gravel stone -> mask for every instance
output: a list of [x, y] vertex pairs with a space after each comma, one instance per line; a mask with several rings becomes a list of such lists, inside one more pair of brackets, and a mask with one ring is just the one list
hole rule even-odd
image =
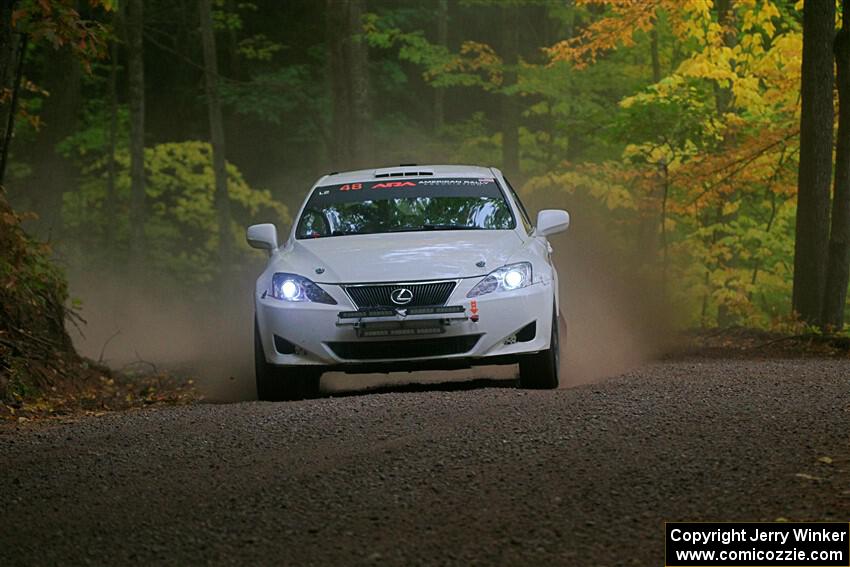
[[287, 403], [256, 402], [159, 408], [0, 428], [0, 564], [5, 565], [245, 565], [413, 565], [663, 565], [663, 521], [848, 520], [850, 505], [846, 492], [850, 452], [850, 360], [730, 360], [714, 359], [656, 363], [600, 383], [553, 391], [519, 391], [504, 387], [391, 391]]

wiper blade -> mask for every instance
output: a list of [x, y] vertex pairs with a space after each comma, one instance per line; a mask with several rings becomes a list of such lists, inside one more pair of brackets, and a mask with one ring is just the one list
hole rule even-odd
[[482, 228], [475, 225], [444, 224], [425, 224], [422, 229], [431, 230], [479, 230]]
[[426, 231], [449, 230], [480, 230], [481, 227], [476, 226], [453, 224], [424, 224], [420, 226], [410, 226], [396, 227], [388, 229], [384, 232], [409, 232]]
[[403, 226], [401, 227], [395, 227], [387, 229], [381, 232], [389, 232], [387, 233], [396, 232], [412, 232], [426, 230], [428, 230], [420, 226]]
[[334, 230], [329, 236], [343, 236], [356, 235], [373, 234], [373, 232], [367, 231], [348, 231]]

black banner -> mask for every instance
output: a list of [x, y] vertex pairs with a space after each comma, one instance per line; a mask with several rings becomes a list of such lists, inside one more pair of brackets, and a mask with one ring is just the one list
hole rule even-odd
[[815, 567], [850, 567], [850, 523], [811, 522], [715, 523], [665, 523], [666, 539], [666, 554], [665, 565], [669, 567], [699, 567], [706, 566], [765, 567], [784, 566]]

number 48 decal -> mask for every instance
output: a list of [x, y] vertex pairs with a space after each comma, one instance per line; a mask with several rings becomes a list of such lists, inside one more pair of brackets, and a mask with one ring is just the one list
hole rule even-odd
[[[417, 187], [416, 183], [408, 181], [400, 182], [397, 181], [393, 182], [385, 182], [372, 185], [371, 189], [401, 188], [402, 187]], [[363, 188], [363, 183], [352, 183], [340, 186], [339, 190], [344, 191], [359, 190]]]

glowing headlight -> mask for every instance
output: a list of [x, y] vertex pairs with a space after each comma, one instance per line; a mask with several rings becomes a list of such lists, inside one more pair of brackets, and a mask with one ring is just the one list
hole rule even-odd
[[298, 295], [299, 289], [298, 285], [294, 281], [290, 280], [287, 280], [282, 283], [281, 289], [282, 295], [284, 299], [293, 300]]
[[503, 284], [506, 289], [514, 289], [519, 288], [522, 284], [524, 280], [524, 274], [520, 270], [512, 269], [506, 273], [503, 280]]
[[492, 272], [478, 283], [473, 289], [468, 292], [467, 297], [476, 297], [498, 291], [512, 291], [530, 285], [532, 281], [532, 267], [530, 263], [526, 262], [523, 262], [504, 266]]
[[271, 296], [277, 299], [292, 302], [311, 302], [329, 304], [333, 305], [337, 303], [331, 296], [315, 283], [304, 277], [295, 274], [283, 273], [275, 273], [272, 282]]

